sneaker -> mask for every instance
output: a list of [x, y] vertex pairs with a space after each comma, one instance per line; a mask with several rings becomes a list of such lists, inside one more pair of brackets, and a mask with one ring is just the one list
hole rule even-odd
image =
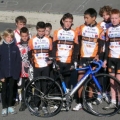
[[25, 103], [21, 103], [21, 108], [20, 106], [19, 111], [25, 111], [25, 110], [27, 107]]
[[80, 111], [78, 110], [82, 109], [82, 104], [78, 103], [80, 104], [78, 104], [71, 110], [76, 111]]
[[93, 109], [92, 104], [93, 103], [89, 102], [87, 103], [90, 108]]
[[48, 111], [46, 107], [42, 107], [42, 110], [44, 114], [48, 114]]
[[2, 117], [8, 116], [7, 115], [8, 113], [7, 108], [3, 108], [5, 109], [2, 109]]
[[62, 111], [66, 111], [66, 106], [64, 102], [63, 103], [61, 110]]
[[110, 103], [110, 97], [105, 93], [103, 93], [103, 97], [106, 102], [109, 103]]
[[93, 105], [98, 105], [102, 103], [102, 99], [98, 97], [95, 101], [92, 102]]
[[8, 107], [8, 113], [13, 114], [17, 114], [17, 113], [13, 107]]
[[16, 101], [14, 105], [15, 106], [19, 105], [19, 101]]
[[116, 107], [117, 106], [113, 103], [110, 103], [108, 106], [103, 108], [103, 109], [107, 110], [111, 109], [115, 109]]

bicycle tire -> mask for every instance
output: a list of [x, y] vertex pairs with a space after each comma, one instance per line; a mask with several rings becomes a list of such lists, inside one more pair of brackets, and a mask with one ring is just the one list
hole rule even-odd
[[[41, 117], [51, 117], [59, 113], [61, 109], [63, 104], [63, 99], [62, 101], [63, 96], [63, 92], [59, 84], [51, 78], [50, 77], [40, 76], [42, 77], [38, 77], [34, 79], [28, 83], [27, 87], [26, 87], [24, 96], [25, 98], [25, 102], [30, 112], [36, 116]], [[33, 108], [37, 107], [35, 106], [35, 101], [33, 101], [37, 98], [39, 98], [41, 103], [42, 104], [44, 103], [45, 107], [46, 106], [48, 113], [46, 114], [45, 115], [43, 111], [42, 113], [42, 105], [39, 105], [38, 107], [37, 105], [38, 109], [40, 110], [36, 110]], [[39, 88], [35, 85], [37, 84], [39, 83], [39, 81], [41, 86], [42, 86], [42, 82], [46, 82], [46, 87], [44, 92], [42, 89], [42, 87]], [[56, 106], [56, 108], [54, 111], [52, 107], [53, 107]], [[53, 95], [53, 98], [56, 97], [56, 99], [52, 99], [52, 97]], [[61, 98], [61, 100], [57, 100], [58, 99], [57, 98]], [[39, 95], [35, 93], [37, 93], [38, 93], [39, 91]], [[34, 88], [34, 92], [33, 90]], [[36, 89], [36, 92], [35, 91]]]
[[[111, 98], [112, 96], [110, 92], [111, 86], [110, 78], [111, 79], [112, 79], [117, 86], [116, 86], [115, 90], [117, 91], [120, 90], [120, 81], [116, 78], [115, 77], [108, 74], [98, 74], [94, 76], [96, 77], [94, 78], [98, 78], [97, 79], [101, 84], [102, 88], [104, 87], [104, 89], [102, 89], [102, 93], [102, 95], [99, 91], [97, 87], [94, 83], [92, 78], [90, 78], [85, 82], [82, 95], [83, 99], [83, 103], [87, 109], [88, 111], [88, 112], [92, 113], [92, 114], [100, 117], [103, 116], [110, 116], [115, 115], [120, 109], [120, 105], [119, 107], [118, 102], [116, 102], [115, 106], [116, 107], [112, 109], [112, 108], [108, 110], [106, 110], [106, 106], [110, 104], [111, 102]], [[97, 100], [101, 100], [102, 101], [98, 101], [102, 103], [100, 103], [96, 105], [91, 105]], [[104, 86], [104, 82], [107, 81], [109, 84], [108, 83], [106, 87], [105, 88]], [[118, 101], [118, 95], [116, 91], [116, 101], [117, 99]], [[103, 81], [103, 86], [102, 84]], [[105, 96], [106, 93], [106, 98]]]

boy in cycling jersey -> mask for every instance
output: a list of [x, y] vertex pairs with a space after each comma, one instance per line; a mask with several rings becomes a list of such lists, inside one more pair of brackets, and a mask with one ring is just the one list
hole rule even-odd
[[[73, 63], [77, 60], [78, 50], [78, 36], [76, 32], [72, 29], [73, 21], [73, 15], [69, 13], [65, 13], [67, 14], [64, 14], [60, 21], [61, 27], [62, 28], [58, 28], [60, 29], [54, 31], [53, 42], [53, 56], [59, 56], [61, 57], [57, 58], [57, 64], [59, 65], [61, 73], [62, 72], [69, 70], [70, 70], [72, 63]], [[68, 90], [69, 89], [71, 85], [70, 84], [70, 74], [69, 72], [63, 75], [64, 77], [65, 82], [67, 87], [67, 89], [68, 87], [67, 92]]]
[[[35, 78], [41, 76], [49, 76], [49, 64], [51, 64], [51, 61], [46, 61], [46, 58], [50, 56], [51, 56], [52, 46], [52, 42], [51, 38], [50, 38], [46, 36], [45, 35], [45, 23], [41, 21], [42, 22], [38, 22], [36, 26], [37, 33], [38, 34], [34, 36], [29, 40], [28, 44], [30, 52], [29, 50], [29, 58], [33, 66], [33, 77]], [[34, 99], [34, 105], [35, 109], [39, 107], [40, 100], [39, 97], [36, 96]], [[44, 102], [42, 105], [42, 109], [44, 113], [47, 113], [46, 105]], [[46, 88], [46, 83], [43, 83], [42, 86], [43, 93], [45, 92]], [[38, 81], [34, 83], [36, 84], [35, 85], [39, 88], [40, 88], [40, 82]], [[35, 93], [39, 95], [41, 93], [36, 90], [35, 89]]]
[[[96, 21], [97, 15], [97, 13], [95, 9], [91, 8], [87, 9], [84, 13], [84, 17], [85, 23], [78, 28], [78, 26], [76, 30], [79, 35], [78, 37], [79, 41], [80, 48], [79, 49], [80, 53], [79, 56], [80, 66], [78, 67], [85, 67], [87, 62], [92, 60], [94, 59], [98, 60], [103, 46], [104, 44], [104, 40], [101, 39], [102, 28], [98, 25]], [[82, 107], [82, 95], [83, 85], [78, 91], [78, 104], [72, 109], [75, 111], [77, 111], [81, 109]], [[84, 71], [80, 71], [78, 76], [78, 81], [83, 77], [84, 73]], [[92, 98], [92, 95], [89, 95], [89, 97], [91, 96]], [[88, 104], [91, 106], [91, 103]]]
[[[105, 56], [105, 60], [103, 66], [103, 67], [107, 67], [106, 65], [108, 62], [108, 70], [109, 74], [112, 74], [110, 75], [115, 76], [119, 81], [120, 79], [120, 11], [117, 9], [113, 9], [111, 12], [111, 20], [112, 26], [108, 28], [107, 32], [106, 33], [106, 43]], [[107, 107], [103, 108], [107, 110], [109, 109], [112, 109], [117, 107], [116, 104], [120, 105], [120, 87], [118, 86], [117, 85], [117, 84], [112, 81], [112, 80], [111, 78], [110, 83], [111, 83], [110, 90], [112, 98], [111, 97], [111, 102]], [[118, 94], [118, 101], [116, 98], [116, 94]], [[116, 89], [117, 86], [117, 91]], [[117, 93], [118, 91], [119, 93]]]
[[[102, 37], [102, 39], [106, 40], [106, 32], [108, 28], [112, 26], [112, 24], [110, 19], [110, 15], [111, 13], [112, 7], [108, 6], [104, 6], [100, 8], [99, 13], [99, 15], [104, 19], [99, 23], [98, 23], [103, 30], [103, 34], [104, 34]], [[97, 98], [93, 103], [95, 105], [100, 104], [102, 101], [101, 97], [102, 98], [101, 94], [100, 96], [99, 94]], [[98, 57], [102, 60], [104, 59], [105, 49], [105, 43], [101, 52], [101, 56]], [[105, 89], [107, 86], [107, 82], [109, 81], [105, 80], [103, 79], [105, 78], [101, 78], [101, 82], [102, 80], [101, 84]], [[105, 90], [103, 94], [104, 96], [107, 103], [109, 100], [108, 96], [107, 95]], [[98, 72], [103, 73], [107, 72], [106, 69], [102, 68], [101, 68], [102, 69]]]

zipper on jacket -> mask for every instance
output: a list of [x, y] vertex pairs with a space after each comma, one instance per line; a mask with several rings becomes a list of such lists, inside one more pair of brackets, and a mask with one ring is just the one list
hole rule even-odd
[[10, 76], [10, 60], [11, 62], [10, 57], [10, 45], [8, 43], [8, 48], [9, 60], [9, 78]]

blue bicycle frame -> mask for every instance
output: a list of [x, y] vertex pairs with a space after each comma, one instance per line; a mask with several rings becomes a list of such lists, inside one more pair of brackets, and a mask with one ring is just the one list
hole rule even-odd
[[[98, 62], [95, 61], [91, 62], [99, 66], [97, 67], [99, 68], [95, 68], [95, 71], [94, 69], [93, 71], [90, 65], [86, 67], [82, 68], [77, 68], [76, 71], [78, 71], [87, 70], [87, 71], [84, 76], [80, 79], [76, 86], [74, 87], [70, 93], [70, 97], [71, 96], [78, 90], [81, 85], [82, 87], [82, 85], [91, 74], [91, 78], [92, 77], [94, 82], [98, 88], [98, 89], [101, 93], [102, 89], [98, 81], [95, 77], [94, 74], [96, 73], [101, 69], [102, 65], [102, 61], [98, 61]], [[62, 83], [62, 86], [64, 93], [67, 93], [67, 89], [64, 80]]]

